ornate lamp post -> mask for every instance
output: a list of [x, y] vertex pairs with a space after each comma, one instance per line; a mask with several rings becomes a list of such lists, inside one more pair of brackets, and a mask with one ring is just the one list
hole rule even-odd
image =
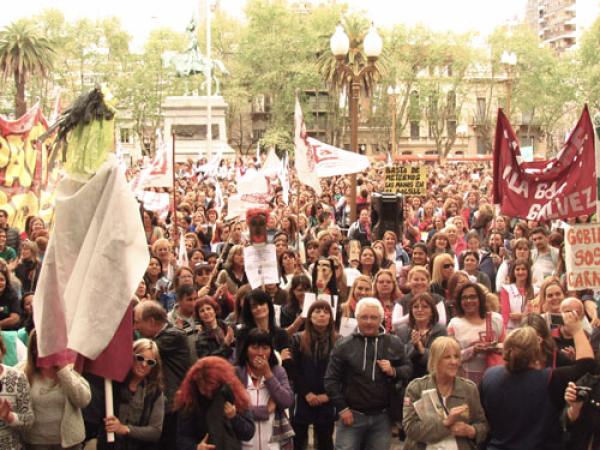
[[512, 73], [513, 69], [517, 62], [517, 55], [513, 52], [509, 52], [505, 50], [501, 56], [501, 63], [504, 64], [507, 76], [507, 91], [506, 110], [506, 114], [510, 119], [511, 111], [512, 82]]
[[396, 125], [397, 103], [397, 99], [401, 91], [400, 86], [389, 86], [387, 90], [388, 95], [390, 99], [391, 107], [391, 130], [392, 150], [392, 154], [395, 155], [397, 154], [397, 146]]
[[[335, 32], [330, 39], [330, 48], [337, 61], [336, 71], [351, 80], [350, 99], [351, 131], [351, 150], [356, 153], [358, 152], [358, 113], [361, 83], [361, 79], [370, 73], [377, 74], [377, 69], [374, 64], [381, 53], [383, 44], [381, 38], [373, 25], [371, 27], [363, 42], [364, 51], [367, 57], [367, 65], [360, 69], [356, 69], [351, 65], [346, 63], [345, 60], [349, 50], [350, 44], [349, 38], [341, 25], [338, 25]], [[356, 174], [351, 174], [351, 211], [350, 218], [353, 223], [356, 219]]]

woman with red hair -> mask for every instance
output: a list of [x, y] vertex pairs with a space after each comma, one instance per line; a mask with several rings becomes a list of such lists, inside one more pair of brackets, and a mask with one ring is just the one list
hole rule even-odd
[[255, 426], [249, 413], [250, 399], [246, 390], [236, 375], [234, 367], [225, 359], [215, 356], [209, 356], [199, 360], [191, 367], [176, 394], [175, 407], [178, 411], [177, 446], [178, 450], [209, 450], [213, 449], [234, 450], [241, 449], [241, 441], [248, 441], [254, 436]]

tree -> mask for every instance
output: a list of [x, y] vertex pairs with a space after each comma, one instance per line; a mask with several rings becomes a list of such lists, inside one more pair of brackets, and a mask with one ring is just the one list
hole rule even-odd
[[29, 20], [21, 19], [11, 24], [0, 32], [0, 70], [5, 78], [12, 76], [16, 87], [15, 104], [15, 113], [18, 118], [27, 111], [27, 105], [25, 97], [27, 80], [34, 75], [45, 76], [52, 66], [54, 54], [51, 42], [40, 34]]
[[456, 130], [460, 117], [467, 89], [466, 76], [474, 61], [473, 54], [470, 44], [471, 36], [467, 34], [463, 35], [458, 35], [451, 33], [443, 33], [437, 40], [437, 45], [430, 46], [429, 67], [429, 75], [418, 80], [419, 94], [425, 101], [425, 115], [427, 122], [429, 135], [434, 141], [438, 155], [443, 158], [447, 157], [456, 139]]
[[[495, 125], [496, 110], [491, 108], [494, 89], [501, 83], [511, 83], [512, 88], [511, 103], [511, 119], [523, 141], [522, 145], [535, 145], [535, 138], [546, 138], [547, 150], [554, 151], [562, 144], [563, 131], [572, 127], [572, 113], [577, 109], [574, 102], [576, 98], [577, 74], [576, 65], [569, 54], [559, 56], [547, 47], [540, 47], [538, 37], [525, 25], [515, 27], [500, 27], [493, 32], [487, 40], [490, 50], [488, 64], [490, 68], [488, 110], [482, 120], [481, 130], [491, 150], [491, 134]], [[501, 62], [501, 56], [504, 51], [514, 52], [517, 58], [516, 65], [507, 72], [509, 68]]]
[[588, 30], [583, 34], [578, 54], [579, 77], [580, 81], [578, 88], [578, 96], [584, 101], [589, 102], [590, 106], [596, 111], [600, 110], [600, 63], [598, 59], [600, 52], [600, 18], [598, 18]]

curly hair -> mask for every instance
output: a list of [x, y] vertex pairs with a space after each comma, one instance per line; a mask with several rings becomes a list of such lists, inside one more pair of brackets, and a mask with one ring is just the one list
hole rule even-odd
[[223, 358], [215, 356], [207, 356], [199, 360], [189, 369], [176, 394], [174, 407], [177, 410], [181, 409], [189, 411], [195, 408], [198, 402], [198, 398], [201, 394], [198, 388], [198, 383], [204, 383], [217, 384], [219, 389], [226, 385], [230, 388], [235, 400], [234, 402], [237, 409], [241, 412], [246, 411], [250, 406], [250, 399], [249, 395], [236, 374], [235, 369], [228, 361]]

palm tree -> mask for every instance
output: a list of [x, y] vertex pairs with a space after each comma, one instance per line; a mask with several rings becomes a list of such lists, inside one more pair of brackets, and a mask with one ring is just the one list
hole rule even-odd
[[15, 113], [17, 118], [25, 114], [27, 107], [25, 96], [26, 82], [31, 75], [38, 75], [45, 76], [53, 65], [54, 50], [50, 41], [39, 33], [30, 21], [22, 19], [9, 25], [0, 32], [0, 71], [4, 79], [12, 76], [14, 80], [16, 89], [15, 100]]

